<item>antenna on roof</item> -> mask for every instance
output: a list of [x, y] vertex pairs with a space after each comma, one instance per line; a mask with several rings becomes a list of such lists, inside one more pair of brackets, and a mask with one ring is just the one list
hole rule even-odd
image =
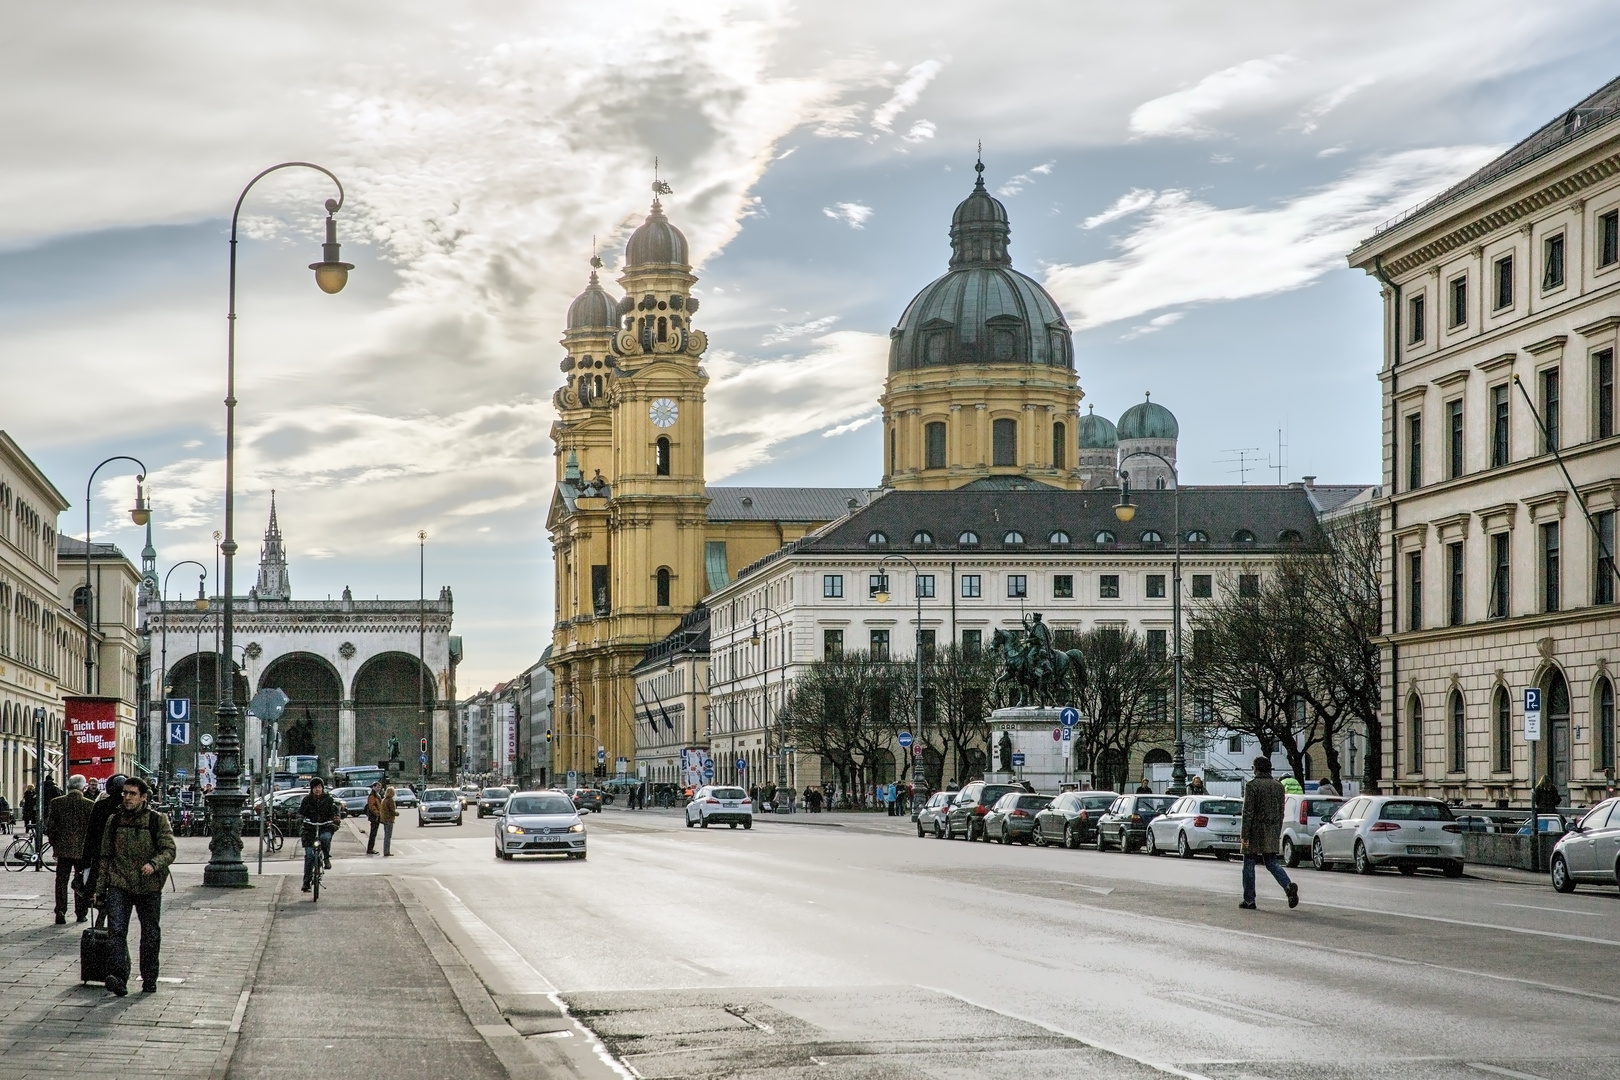
[[1237, 472], [1240, 477], [1240, 484], [1246, 484], [1246, 475], [1249, 470], [1258, 467], [1253, 463], [1254, 457], [1261, 453], [1260, 448], [1237, 448], [1224, 451], [1229, 454], [1235, 454], [1236, 457], [1220, 459], [1217, 463], [1229, 464], [1235, 462], [1238, 468], [1227, 470], [1228, 473]]

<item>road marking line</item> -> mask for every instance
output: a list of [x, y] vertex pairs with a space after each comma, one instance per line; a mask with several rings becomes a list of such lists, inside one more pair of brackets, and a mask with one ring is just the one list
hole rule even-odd
[[1433, 922], [1557, 939], [1581, 943], [1620, 947], [1620, 940], [1570, 934], [1510, 925], [1496, 924], [1414, 913], [1398, 912], [1320, 901], [1302, 901], [1303, 904], [1320, 908], [1329, 908], [1371, 914]]
[[1481, 1062], [1464, 1062], [1466, 1066], [1473, 1069], [1500, 1076], [1512, 1078], [1516, 1080], [1547, 1080], [1547, 1078]]
[[1548, 912], [1557, 912], [1562, 914], [1600, 918], [1611, 918], [1612, 916], [1600, 913], [1576, 911], [1557, 907], [1547, 907], [1538, 905], [1520, 904], [1504, 902], [1498, 902], [1495, 906], [1502, 906]]
[[240, 1033], [251, 993], [251, 988], [241, 992], [240, 996], [231, 1020], [228, 1026], [228, 1032], [234, 1034]]
[[1104, 887], [1074, 882], [1058, 882], [1062, 885], [1087, 891], [1100, 895], [1106, 896], [1111, 894], [1115, 890], [1110, 887]]
[[454, 892], [435, 878], [435, 882], [444, 893], [446, 905], [461, 927], [490, 960], [517, 988], [538, 987], [541, 993], [554, 994], [557, 988], [538, 971], [502, 937], [466, 906]]
[[1221, 1009], [1296, 1026], [1310, 1027], [1317, 1026], [1314, 1022], [1271, 1012], [1192, 992], [1191, 991], [1170, 991], [1169, 996], [1200, 1002]]

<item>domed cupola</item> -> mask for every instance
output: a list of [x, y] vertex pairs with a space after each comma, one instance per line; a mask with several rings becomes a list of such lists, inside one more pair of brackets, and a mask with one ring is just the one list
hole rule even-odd
[[1096, 415], [1093, 406], [1091, 411], [1079, 418], [1078, 425], [1078, 446], [1080, 450], [1115, 450], [1118, 444], [1118, 433], [1114, 424], [1105, 417]]
[[618, 302], [600, 285], [598, 271], [602, 265], [601, 258], [593, 257], [591, 261], [592, 269], [586, 289], [573, 301], [568, 310], [566, 327], [569, 332], [616, 331], [619, 326]]
[[1117, 437], [1120, 441], [1133, 440], [1148, 440], [1175, 441], [1179, 435], [1179, 425], [1173, 414], [1163, 406], [1152, 402], [1149, 393], [1143, 402], [1131, 407], [1122, 415], [1117, 428]]
[[953, 214], [950, 237], [953, 254], [949, 264], [952, 269], [973, 265], [1011, 265], [1007, 250], [1010, 234], [1009, 220], [1004, 205], [988, 193], [983, 182], [983, 165], [981, 160], [975, 164], [977, 175], [974, 188], [966, 200], [960, 203]]
[[1167, 489], [1175, 486], [1179, 424], [1169, 409], [1151, 401], [1150, 395], [1145, 395], [1144, 401], [1128, 409], [1120, 419], [1117, 429], [1119, 468], [1129, 474], [1131, 486], [1143, 489]]
[[651, 266], [673, 266], [685, 270], [690, 268], [686, 237], [665, 216], [660, 202], [655, 195], [649, 214], [641, 226], [634, 231], [626, 245], [625, 271]]

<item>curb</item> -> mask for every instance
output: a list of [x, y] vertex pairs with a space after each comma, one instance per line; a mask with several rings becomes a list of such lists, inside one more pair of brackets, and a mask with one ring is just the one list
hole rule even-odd
[[279, 875], [273, 898], [270, 902], [269, 915], [255, 945], [255, 958], [252, 969], [247, 975], [222, 1046], [208, 1074], [209, 1080], [223, 1080], [227, 1075], [239, 1041], [246, 1010], [256, 983], [268, 942], [281, 902], [282, 893], [289, 878]]

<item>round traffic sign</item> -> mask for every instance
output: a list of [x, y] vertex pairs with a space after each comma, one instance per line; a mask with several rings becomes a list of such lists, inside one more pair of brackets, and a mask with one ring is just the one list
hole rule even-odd
[[747, 767], [747, 763], [746, 759], [738, 758], [735, 763], [736, 770], [740, 772], [746, 771]]
[[1071, 727], [1077, 724], [1080, 718], [1078, 710], [1072, 707], [1067, 707], [1060, 710], [1059, 717], [1060, 723], [1065, 727]]
[[1061, 741], [1063, 737], [1064, 732], [1062, 728], [1054, 728], [1052, 731], [1052, 737], [1054, 741]]
[[910, 748], [914, 742], [913, 737], [909, 731], [901, 731], [898, 736], [898, 743], [903, 748]]

